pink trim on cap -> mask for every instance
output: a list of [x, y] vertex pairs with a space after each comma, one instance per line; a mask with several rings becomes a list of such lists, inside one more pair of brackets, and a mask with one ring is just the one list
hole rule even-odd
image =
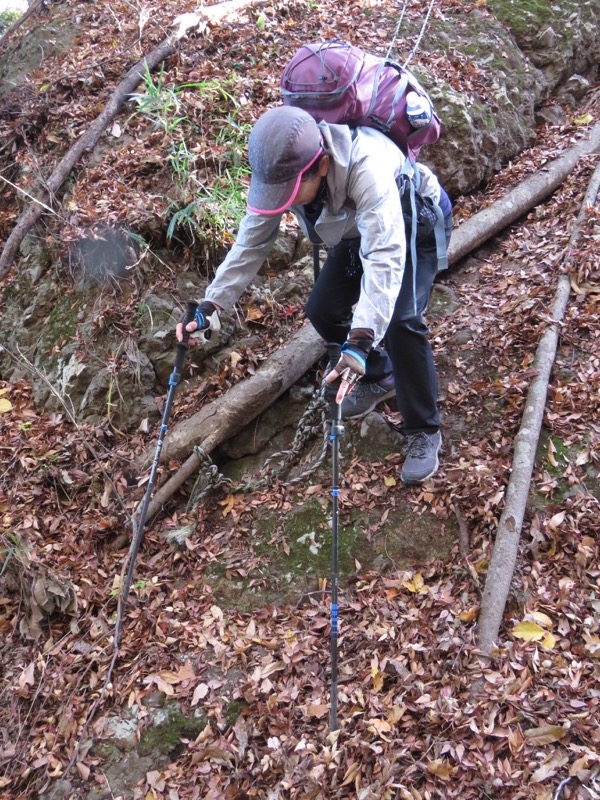
[[274, 215], [282, 213], [290, 207], [301, 183], [303, 174], [312, 166], [323, 152], [323, 147], [321, 146], [313, 158], [299, 173], [293, 188], [293, 190], [287, 203], [281, 207], [275, 210], [265, 210], [256, 208], [248, 204], [246, 208], [254, 213], [256, 213], [263, 215]]

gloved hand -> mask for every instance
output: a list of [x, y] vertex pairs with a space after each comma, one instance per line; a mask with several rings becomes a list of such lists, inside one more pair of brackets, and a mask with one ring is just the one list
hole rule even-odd
[[342, 345], [338, 362], [325, 378], [326, 383], [330, 384], [340, 378], [340, 382], [335, 401], [340, 404], [348, 393], [365, 373], [367, 357], [374, 343], [374, 335], [371, 329], [357, 329], [350, 330], [347, 341]]
[[[191, 333], [197, 331], [201, 332], [204, 342], [209, 339], [213, 331], [217, 331], [221, 328], [219, 316], [219, 309], [212, 301], [203, 300], [198, 306], [194, 320], [193, 320], [186, 325], [186, 332]], [[176, 327], [176, 335], [179, 342], [183, 341], [183, 316]]]

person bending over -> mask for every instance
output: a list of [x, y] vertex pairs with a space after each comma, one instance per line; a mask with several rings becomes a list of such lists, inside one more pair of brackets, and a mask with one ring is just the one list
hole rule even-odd
[[[326, 377], [327, 382], [342, 379], [337, 396], [345, 419], [362, 417], [381, 402], [396, 395], [408, 446], [400, 478], [409, 485], [422, 482], [438, 471], [441, 442], [436, 371], [424, 316], [438, 267], [438, 250], [434, 233], [419, 237], [414, 265], [401, 206], [399, 185], [406, 158], [398, 146], [376, 129], [318, 122], [302, 109], [284, 105], [267, 111], [256, 121], [249, 138], [250, 183], [247, 208], [233, 246], [207, 288], [195, 319], [186, 326], [188, 333], [217, 326], [219, 313], [233, 306], [264, 263], [277, 236], [283, 212], [292, 211], [311, 242], [327, 247], [327, 256], [304, 310], [314, 328], [326, 342], [341, 345], [340, 361]], [[425, 165], [417, 164], [420, 180], [419, 192], [441, 208], [447, 246], [452, 224], [451, 201], [432, 172]], [[177, 338], [182, 341], [182, 323], [177, 326]]]

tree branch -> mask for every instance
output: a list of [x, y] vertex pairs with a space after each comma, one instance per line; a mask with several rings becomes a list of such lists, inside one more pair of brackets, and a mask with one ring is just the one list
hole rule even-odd
[[[478, 623], [478, 639], [480, 651], [489, 656], [497, 640], [517, 558], [518, 547], [535, 460], [535, 456], [542, 424], [550, 376], [556, 354], [560, 325], [566, 311], [570, 290], [570, 279], [568, 274], [562, 274], [559, 278], [550, 322], [538, 346], [533, 366], [538, 371], [528, 391], [520, 429], [515, 439], [514, 452], [511, 474], [507, 488], [505, 507], [499, 523], [491, 561], [486, 580]], [[600, 186], [600, 164], [594, 171], [567, 247], [562, 263], [569, 264], [588, 208], [594, 205]]]
[[512, 223], [555, 191], [575, 168], [581, 157], [596, 152], [600, 149], [600, 122], [591, 129], [589, 136], [564, 152], [560, 157], [541, 168], [538, 172], [529, 177], [488, 208], [481, 211], [465, 221], [453, 232], [448, 254], [449, 264], [454, 264]]
[[[160, 44], [131, 68], [112, 94], [103, 110], [88, 129], [67, 152], [48, 178], [46, 185], [46, 199], [57, 192], [72, 170], [83, 155], [92, 151], [106, 128], [115, 118], [130, 95], [142, 80], [146, 69], [152, 70], [177, 50], [177, 39], [170, 35]], [[7, 275], [24, 238], [33, 225], [40, 219], [45, 210], [41, 200], [37, 200], [20, 217], [8, 238], [0, 257], [0, 280]]]
[[5, 32], [0, 39], [0, 52], [10, 36], [30, 18], [43, 4], [43, 0], [36, 0], [27, 10], [24, 14], [19, 17]]

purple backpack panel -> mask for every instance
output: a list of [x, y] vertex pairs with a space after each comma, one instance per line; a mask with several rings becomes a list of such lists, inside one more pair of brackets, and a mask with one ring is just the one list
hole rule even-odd
[[[427, 94], [413, 74], [392, 60], [378, 57], [339, 40], [307, 44], [301, 47], [285, 67], [281, 82], [284, 103], [303, 108], [319, 121], [374, 127], [386, 134], [414, 161], [423, 145], [435, 143], [440, 136], [440, 120], [433, 111], [433, 106]], [[415, 128], [409, 122], [406, 111], [406, 95], [411, 91], [426, 99], [431, 109], [431, 121], [423, 127]]]

